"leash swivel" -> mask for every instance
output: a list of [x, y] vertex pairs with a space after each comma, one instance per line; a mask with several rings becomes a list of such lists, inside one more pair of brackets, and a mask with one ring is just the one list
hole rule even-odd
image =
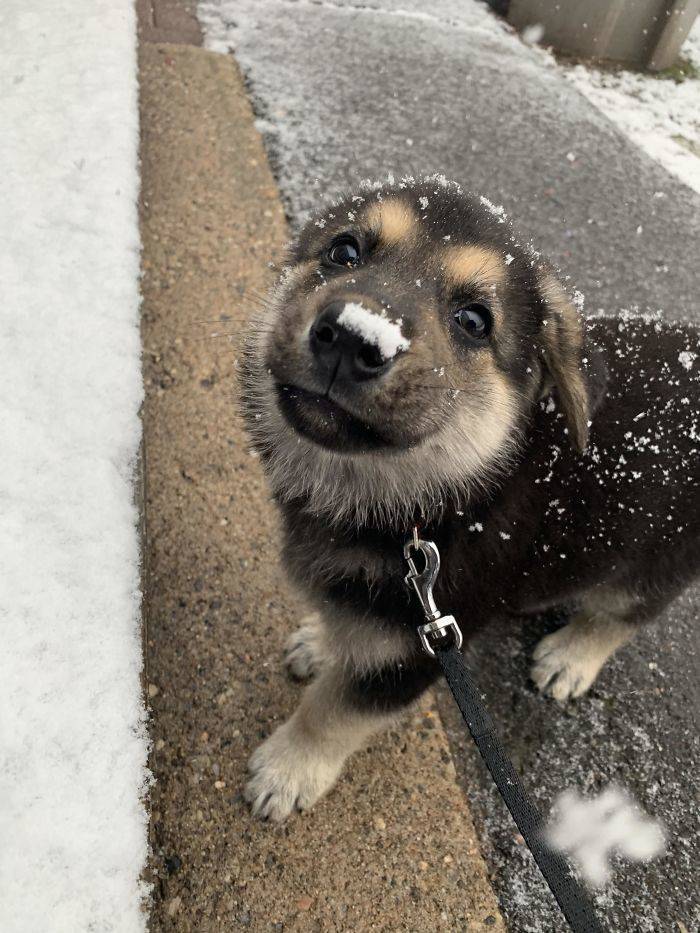
[[[410, 568], [404, 579], [408, 586], [412, 585], [418, 597], [427, 621], [418, 628], [418, 634], [424, 649], [431, 657], [435, 657], [435, 651], [430, 638], [436, 638], [442, 644], [448, 633], [452, 633], [455, 647], [458, 651], [463, 645], [462, 632], [455, 618], [451, 615], [443, 616], [434, 601], [433, 588], [440, 569], [440, 556], [437, 546], [432, 542], [419, 539], [417, 527], [414, 527], [413, 538], [404, 546], [404, 556]], [[420, 572], [417, 568], [414, 559], [415, 552], [421, 552], [426, 565]]]

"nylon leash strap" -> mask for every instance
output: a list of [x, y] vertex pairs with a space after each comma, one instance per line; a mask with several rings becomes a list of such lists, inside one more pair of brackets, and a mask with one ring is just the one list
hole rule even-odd
[[[567, 921], [574, 933], [605, 933], [588, 894], [574, 876], [566, 859], [544, 843], [542, 835], [542, 817], [526, 790], [496, 732], [493, 720], [483, 702], [481, 693], [459, 650], [462, 644], [462, 634], [454, 617], [442, 615], [435, 605], [432, 590], [440, 565], [439, 551], [433, 542], [420, 540], [415, 530], [413, 538], [403, 550], [410, 569], [405, 579], [415, 590], [420, 599], [427, 621], [417, 629], [424, 650], [438, 661], [468, 729], [527, 846]], [[414, 558], [416, 551], [421, 553], [425, 563], [423, 570], [417, 570]]]

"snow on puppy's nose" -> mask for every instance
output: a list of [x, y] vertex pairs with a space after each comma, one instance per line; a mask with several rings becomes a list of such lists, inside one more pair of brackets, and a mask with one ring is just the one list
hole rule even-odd
[[335, 300], [321, 310], [310, 330], [310, 348], [321, 374], [330, 375], [334, 383], [342, 384], [359, 383], [377, 379], [390, 370], [399, 352], [408, 349], [410, 342], [404, 336], [401, 329], [402, 320], [392, 321], [384, 310], [371, 310], [358, 301]]
[[392, 359], [400, 352], [405, 352], [410, 347], [410, 341], [402, 333], [402, 317], [393, 322], [388, 316], [385, 311], [377, 312], [367, 308], [358, 302], [348, 302], [344, 307], [337, 319], [338, 324], [359, 337], [366, 343], [377, 348], [383, 360], [388, 361]]

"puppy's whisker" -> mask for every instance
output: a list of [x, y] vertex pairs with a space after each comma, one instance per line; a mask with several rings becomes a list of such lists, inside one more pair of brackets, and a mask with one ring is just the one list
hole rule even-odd
[[220, 319], [206, 320], [201, 320], [192, 322], [193, 325], [220, 325], [226, 323], [228, 318], [224, 319]]
[[202, 324], [211, 327], [224, 328], [228, 326], [244, 326], [253, 319], [256, 312], [252, 311], [249, 313], [243, 312], [239, 315], [228, 315], [225, 319], [209, 322], [202, 322]]
[[[410, 383], [410, 387], [427, 388], [440, 391], [452, 391], [467, 392], [474, 391], [474, 385], [470, 386], [457, 385], [450, 380], [445, 385], [427, 384], [414, 382], [412, 377]], [[510, 393], [524, 403], [530, 403], [532, 400], [528, 395], [512, 385], [508, 387]], [[424, 376], [435, 372], [435, 368], [429, 368], [417, 371], [416, 376]], [[455, 364], [453, 367], [447, 366], [440, 368], [446, 372], [451, 368], [461, 371], [463, 367], [459, 364]]]
[[225, 328], [229, 326], [240, 327], [241, 334], [248, 331], [253, 327], [257, 330], [263, 325], [271, 329], [274, 329], [274, 323], [252, 317], [245, 317], [238, 319], [234, 318], [223, 321], [213, 322], [209, 323], [208, 326], [221, 327]]
[[439, 386], [412, 382], [410, 387], [415, 388], [426, 389], [428, 390], [449, 393], [460, 393], [470, 391], [467, 387], [455, 386]]
[[187, 340], [199, 342], [203, 341], [219, 339], [223, 339], [234, 336], [236, 335], [222, 332], [215, 332], [209, 334], [200, 336], [190, 335], [185, 335], [184, 339]]
[[[221, 316], [217, 318], [209, 320], [197, 320], [192, 322], [193, 325], [215, 325], [225, 323], [228, 321], [245, 320], [251, 315], [256, 314], [266, 313], [268, 309], [267, 305], [260, 304], [251, 302], [249, 308], [244, 307], [236, 308], [222, 312]], [[245, 302], [241, 302], [237, 304], [245, 304]]]

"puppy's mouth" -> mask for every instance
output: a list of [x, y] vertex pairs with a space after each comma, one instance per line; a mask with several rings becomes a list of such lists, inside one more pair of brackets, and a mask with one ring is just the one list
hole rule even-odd
[[361, 453], [390, 448], [396, 446], [391, 440], [375, 428], [352, 414], [338, 403], [327, 396], [315, 393], [294, 385], [277, 383], [276, 388], [280, 409], [288, 422], [299, 434], [324, 448], [347, 453]]

